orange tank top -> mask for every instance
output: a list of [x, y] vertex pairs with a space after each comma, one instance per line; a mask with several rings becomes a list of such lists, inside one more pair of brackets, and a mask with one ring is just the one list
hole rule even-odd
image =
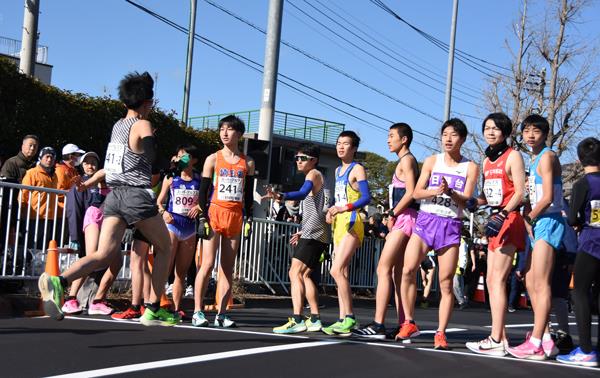
[[514, 184], [509, 178], [506, 172], [506, 162], [513, 149], [509, 147], [496, 161], [492, 162], [488, 159], [485, 160], [483, 170], [484, 178], [483, 189], [488, 205], [495, 207], [505, 207], [515, 193]]
[[227, 163], [221, 151], [216, 152], [216, 161], [213, 179], [213, 191], [211, 199], [211, 204], [215, 204], [221, 207], [229, 209], [242, 211], [244, 187], [245, 178], [247, 173], [246, 156], [242, 154], [239, 155], [240, 159], [236, 164]]

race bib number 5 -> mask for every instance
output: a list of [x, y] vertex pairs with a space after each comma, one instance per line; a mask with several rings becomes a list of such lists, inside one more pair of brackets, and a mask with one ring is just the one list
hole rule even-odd
[[197, 205], [198, 201], [199, 191], [197, 190], [185, 189], [174, 189], [173, 203], [172, 204], [174, 213], [182, 215], [187, 215], [192, 208]]
[[119, 174], [123, 172], [123, 158], [125, 151], [125, 145], [118, 143], [109, 143], [106, 154], [104, 169], [106, 173], [115, 174]]
[[219, 181], [217, 191], [217, 198], [223, 201], [238, 202], [242, 202], [243, 194], [243, 182], [242, 178], [234, 177], [219, 177]]
[[488, 205], [493, 206], [500, 206], [502, 202], [503, 196], [503, 186], [502, 179], [487, 179], [484, 183], [484, 192]]

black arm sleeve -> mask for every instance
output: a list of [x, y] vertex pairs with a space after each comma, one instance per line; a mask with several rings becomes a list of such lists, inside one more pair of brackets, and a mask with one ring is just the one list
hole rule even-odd
[[150, 162], [152, 164], [156, 161], [157, 150], [155, 142], [155, 137], [153, 136], [147, 136], [143, 138], [142, 139], [142, 147], [143, 145], [144, 154]]
[[584, 216], [586, 201], [588, 196], [589, 188], [588, 180], [584, 177], [574, 184], [572, 190], [572, 197], [570, 203], [570, 210], [568, 216], [568, 222], [570, 226], [580, 225], [584, 223]]
[[245, 215], [249, 217], [253, 217], [254, 195], [254, 176], [246, 176], [245, 180], [244, 189], [244, 205]]
[[201, 180], [199, 190], [199, 201], [198, 203], [204, 215], [206, 216], [207, 212], [208, 195], [211, 183], [211, 179], [207, 177], [202, 177]]

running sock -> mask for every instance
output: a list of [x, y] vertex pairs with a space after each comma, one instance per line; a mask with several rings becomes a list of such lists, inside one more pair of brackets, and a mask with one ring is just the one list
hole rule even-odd
[[379, 323], [375, 321], [373, 321], [372, 324], [379, 329], [384, 328], [384, 325], [381, 323]]
[[92, 304], [97, 304], [103, 302], [103, 299], [93, 299]]
[[223, 320], [225, 318], [225, 314], [217, 314], [216, 318], [220, 320]]
[[542, 340], [539, 339], [532, 336], [529, 340], [536, 348], [539, 348], [541, 346]]
[[71, 300], [76, 300], [76, 296], [65, 296], [64, 300], [66, 301], [64, 302]]
[[311, 322], [315, 322], [319, 320], [320, 320], [320, 315], [318, 314], [311, 314], [310, 316], [310, 320]]
[[145, 307], [153, 312], [157, 312], [159, 310], [160, 306], [160, 302], [155, 302], [157, 303], [147, 303], [146, 302]]
[[129, 307], [135, 311], [139, 311], [141, 310], [141, 306], [139, 305], [133, 305], [133, 304]]
[[500, 342], [501, 341], [496, 341], [491, 335], [490, 338], [491, 339], [493, 343], [499, 344]]
[[68, 287], [68, 283], [67, 279], [62, 276], [58, 276], [62, 287], [64, 288]]
[[297, 315], [295, 314], [291, 317], [293, 317], [294, 321], [298, 324], [302, 322], [303, 320], [303, 316], [301, 315]]
[[349, 314], [345, 316], [347, 317], [345, 318], [349, 318], [355, 320], [355, 315], [353, 314]]
[[551, 334], [549, 333], [544, 333], [542, 339], [543, 342], [552, 340]]

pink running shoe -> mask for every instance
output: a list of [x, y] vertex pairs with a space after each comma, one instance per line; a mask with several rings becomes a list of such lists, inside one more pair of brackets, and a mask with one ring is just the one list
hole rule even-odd
[[542, 348], [547, 358], [553, 358], [555, 357], [559, 354], [559, 350], [555, 344], [554, 340], [552, 339], [546, 341], [542, 341]]
[[72, 299], [65, 301], [65, 302], [62, 307], [62, 312], [67, 315], [71, 315], [80, 313], [82, 310], [80, 305], [77, 299]]
[[113, 313], [114, 309], [108, 305], [105, 301], [101, 301], [103, 302], [92, 303], [91, 302], [88, 311], [88, 315], [109, 315]]
[[546, 356], [543, 350], [542, 346], [536, 347], [528, 340], [520, 345], [515, 347], [511, 347], [507, 348], [507, 352], [513, 356], [520, 359], [539, 360], [545, 360]]

